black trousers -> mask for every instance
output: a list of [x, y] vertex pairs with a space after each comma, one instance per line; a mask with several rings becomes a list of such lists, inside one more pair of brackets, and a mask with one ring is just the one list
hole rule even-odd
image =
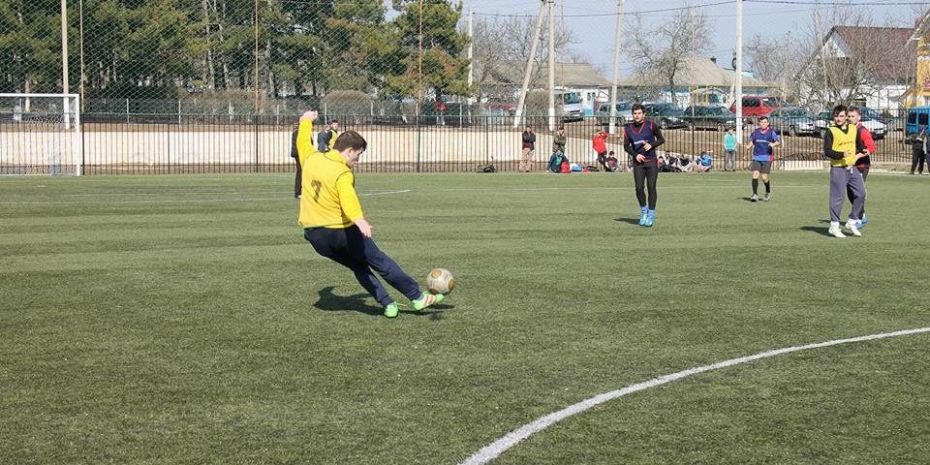
[[315, 228], [306, 228], [303, 236], [321, 256], [328, 258], [350, 269], [364, 289], [384, 307], [394, 301], [373, 272], [380, 274], [389, 284], [411, 300], [419, 298], [421, 293], [417, 282], [400, 268], [396, 262], [379, 249], [373, 240], [364, 236], [355, 225], [345, 229]]
[[[651, 210], [655, 210], [657, 201], [657, 192], [656, 185], [658, 173], [658, 166], [656, 161], [647, 161], [644, 163], [634, 163], [633, 171], [635, 184], [635, 188], [637, 199], [641, 208], [647, 206]], [[646, 187], [648, 186], [648, 201], [647, 203]]]
[[295, 198], [299, 198], [301, 196], [302, 184], [302, 167], [300, 163], [299, 157], [295, 157], [296, 170], [295, 181], [295, 187], [294, 194]]
[[910, 171], [912, 174], [915, 173], [915, 168], [919, 174], [923, 172], [926, 155], [921, 145], [915, 144], [913, 148], [912, 163]]

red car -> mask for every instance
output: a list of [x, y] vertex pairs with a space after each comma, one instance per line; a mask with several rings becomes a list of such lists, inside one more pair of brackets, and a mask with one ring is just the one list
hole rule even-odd
[[[742, 115], [745, 117], [753, 117], [768, 116], [776, 109], [782, 106], [782, 102], [776, 97], [768, 96], [743, 96], [742, 101]], [[736, 113], [736, 108], [735, 103], [730, 108], [730, 112]]]

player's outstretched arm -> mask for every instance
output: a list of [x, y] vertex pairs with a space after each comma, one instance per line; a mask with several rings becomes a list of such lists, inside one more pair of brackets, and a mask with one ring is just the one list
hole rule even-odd
[[299, 123], [297, 139], [297, 149], [300, 160], [306, 160], [306, 158], [314, 154], [319, 153], [312, 141], [313, 129], [314, 122], [318, 117], [318, 113], [313, 109], [302, 114]]

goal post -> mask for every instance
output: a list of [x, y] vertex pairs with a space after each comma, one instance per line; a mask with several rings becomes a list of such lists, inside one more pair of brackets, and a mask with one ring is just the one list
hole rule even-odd
[[78, 176], [82, 175], [83, 141], [81, 129], [80, 99], [78, 94], [10, 93], [0, 93], [0, 175], [73, 175]]

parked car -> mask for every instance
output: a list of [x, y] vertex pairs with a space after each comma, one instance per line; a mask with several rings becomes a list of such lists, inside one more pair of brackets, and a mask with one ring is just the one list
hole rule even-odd
[[[863, 126], [870, 131], [874, 139], [883, 139], [887, 132], [887, 125], [879, 120], [871, 118], [863, 114], [860, 121]], [[828, 111], [825, 111], [818, 114], [814, 122], [818, 135], [822, 138], [826, 132], [829, 125], [833, 122], [832, 112]]]
[[[628, 102], [615, 102], [616, 107], [617, 125], [632, 121], [632, 103]], [[608, 125], [610, 116], [610, 104], [606, 103], [601, 103], [595, 113], [597, 125]]]
[[684, 111], [669, 103], [652, 103], [650, 104], [644, 104], [648, 118], [658, 123], [661, 128], [665, 129], [682, 128], [687, 127], [687, 123], [683, 119], [684, 115]]
[[805, 109], [798, 107], [783, 107], [775, 110], [769, 115], [770, 124], [773, 129], [781, 134], [786, 134], [791, 136], [804, 135], [814, 135], [818, 132], [813, 118]]
[[921, 129], [926, 129], [929, 124], [930, 126], [930, 106], [916, 106], [918, 107], [913, 107], [908, 110], [905, 128], [905, 141], [913, 141]]
[[701, 129], [708, 129], [721, 130], [731, 126], [735, 126], [735, 115], [723, 107], [715, 106], [698, 106], [685, 109], [683, 118], [690, 130]]
[[[767, 96], [743, 96], [742, 101], [742, 117], [751, 117], [768, 116], [776, 109], [784, 105], [777, 97]], [[729, 109], [731, 113], [736, 113], [735, 102]]]

